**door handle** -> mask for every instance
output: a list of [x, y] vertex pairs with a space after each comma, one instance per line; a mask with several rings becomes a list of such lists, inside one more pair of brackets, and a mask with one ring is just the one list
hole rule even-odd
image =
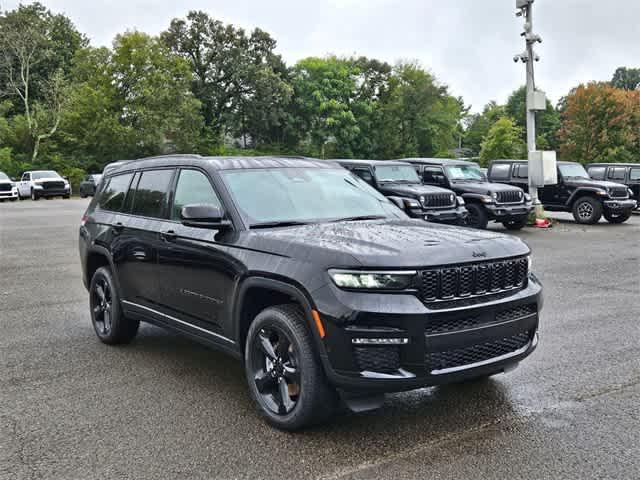
[[173, 242], [177, 238], [177, 234], [174, 231], [170, 230], [169, 231], [161, 232], [160, 235], [163, 240], [169, 242]]
[[123, 231], [124, 227], [124, 225], [120, 222], [116, 222], [112, 227], [112, 231], [114, 235], [118, 235], [119, 234]]

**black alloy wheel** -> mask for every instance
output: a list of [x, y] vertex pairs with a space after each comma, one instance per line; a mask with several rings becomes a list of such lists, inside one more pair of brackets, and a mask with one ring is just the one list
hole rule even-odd
[[292, 342], [285, 332], [274, 326], [269, 326], [261, 329], [252, 343], [251, 360], [251, 369], [256, 388], [260, 396], [261, 404], [272, 412], [279, 415], [285, 415], [291, 412], [296, 406], [301, 391], [300, 376], [296, 354]]
[[246, 338], [244, 355], [245, 371], [250, 394], [265, 420], [275, 427], [283, 430], [292, 431], [321, 422], [332, 415], [338, 403], [337, 392], [328, 384], [305, 313], [296, 305], [280, 305], [267, 308], [258, 314], [249, 327]]
[[599, 201], [592, 197], [582, 197], [575, 202], [573, 208], [573, 215], [576, 222], [580, 224], [597, 224], [602, 215], [602, 205]]
[[94, 325], [98, 334], [102, 336], [108, 336], [112, 328], [112, 320], [113, 298], [109, 284], [105, 278], [99, 278], [92, 289], [91, 294], [92, 317]]

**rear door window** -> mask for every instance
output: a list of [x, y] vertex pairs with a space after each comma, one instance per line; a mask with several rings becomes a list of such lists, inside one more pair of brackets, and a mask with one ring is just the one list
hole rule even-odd
[[591, 178], [597, 180], [604, 180], [605, 178], [606, 167], [591, 167], [587, 170]]
[[444, 179], [444, 173], [442, 167], [429, 166], [425, 166], [422, 175], [423, 182], [429, 184], [435, 185], [439, 185], [443, 183]]
[[493, 179], [508, 180], [510, 177], [511, 164], [494, 164], [491, 168], [490, 174], [490, 178]]
[[173, 168], [164, 170], [150, 170], [142, 172], [133, 196], [131, 212], [134, 215], [156, 218], [164, 218], [166, 210], [170, 187], [174, 172]]
[[133, 175], [131, 172], [127, 174], [117, 175], [108, 179], [97, 200], [97, 204], [100, 209], [118, 212], [124, 211], [123, 210], [124, 201]]
[[610, 167], [608, 173], [608, 178], [612, 180], [624, 180], [626, 176], [626, 167]]
[[515, 178], [523, 179], [527, 179], [528, 177], [528, 165], [526, 164], [519, 164], [514, 166], [514, 174], [513, 174]]

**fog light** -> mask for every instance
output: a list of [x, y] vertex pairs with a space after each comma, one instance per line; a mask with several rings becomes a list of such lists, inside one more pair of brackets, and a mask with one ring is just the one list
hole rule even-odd
[[351, 343], [358, 345], [404, 345], [409, 343], [409, 338], [353, 338]]

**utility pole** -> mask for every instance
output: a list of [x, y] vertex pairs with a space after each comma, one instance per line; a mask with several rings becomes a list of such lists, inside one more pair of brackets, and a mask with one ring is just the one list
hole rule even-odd
[[[546, 110], [546, 97], [544, 92], [538, 91], [535, 86], [534, 63], [541, 59], [534, 51], [534, 44], [543, 42], [541, 37], [533, 33], [533, 17], [532, 13], [534, 0], [516, 0], [516, 5], [517, 11], [516, 16], [524, 18], [525, 22], [524, 27], [524, 32], [520, 35], [525, 38], [526, 44], [526, 50], [513, 58], [514, 62], [520, 61], [526, 65], [526, 105], [527, 146], [529, 162], [529, 173], [535, 169], [532, 163], [532, 152], [536, 152], [536, 111]], [[533, 175], [529, 175], [529, 193], [535, 206], [536, 218], [544, 218], [544, 213], [538, 195], [538, 189]]]

